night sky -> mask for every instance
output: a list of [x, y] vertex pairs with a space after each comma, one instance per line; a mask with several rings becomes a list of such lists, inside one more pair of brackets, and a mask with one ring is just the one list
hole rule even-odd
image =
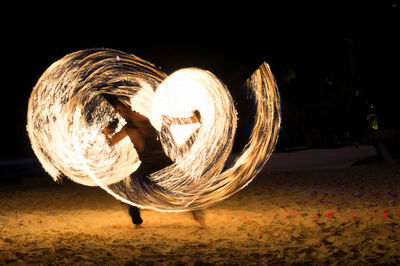
[[[361, 91], [365, 98], [377, 105], [381, 129], [400, 128], [399, 119], [393, 118], [399, 114], [399, 43], [397, 39], [400, 13], [399, 1], [383, 1], [333, 1], [329, 4], [304, 5], [281, 1], [279, 5], [268, 4], [259, 6], [241, 5], [218, 7], [201, 2], [181, 7], [165, 3], [160, 6], [155, 3], [125, 6], [121, 4], [98, 3], [94, 6], [73, 6], [69, 4], [58, 6], [39, 4], [21, 7], [18, 3], [6, 8], [12, 18], [2, 18], [2, 26], [5, 30], [2, 34], [2, 66], [6, 68], [2, 75], [2, 144], [1, 159], [8, 159], [33, 156], [25, 129], [28, 97], [37, 80], [50, 64], [67, 54], [85, 48], [103, 47], [116, 49], [136, 55], [155, 64], [168, 74], [182, 67], [200, 67], [211, 71], [227, 85], [238, 105], [239, 117], [247, 105], [240, 102], [245, 97], [240, 90], [240, 83], [263, 61], [267, 61], [275, 75], [282, 94], [283, 107], [292, 106], [300, 113], [318, 113], [319, 103], [330, 102], [326, 106], [345, 106], [337, 112], [331, 107], [328, 112], [335, 113], [330, 123], [342, 123], [341, 128], [348, 127], [355, 119], [347, 112], [354, 112], [354, 95], [356, 90]], [[305, 135], [319, 127], [318, 119], [307, 118], [301, 126]], [[292, 112], [283, 110], [284, 123], [289, 120]], [[291, 131], [297, 130], [296, 125], [292, 125]], [[340, 91], [340, 96], [336, 97], [336, 91]]]

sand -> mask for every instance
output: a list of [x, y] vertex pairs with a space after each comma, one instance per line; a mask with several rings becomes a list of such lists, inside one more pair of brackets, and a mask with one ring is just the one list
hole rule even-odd
[[202, 229], [197, 226], [190, 213], [160, 213], [148, 210], [143, 210], [144, 227], [135, 230], [127, 213], [126, 207], [100, 189], [82, 186], [68, 182], [56, 184], [46, 175], [23, 179], [19, 183], [0, 187], [0, 265], [147, 265], [205, 265], [209, 264], [224, 265], [276, 265], [297, 263], [304, 264], [400, 264], [400, 164], [375, 163], [343, 169], [269, 173], [264, 171], [247, 187], [224, 202], [204, 210], [204, 218], [208, 228]]

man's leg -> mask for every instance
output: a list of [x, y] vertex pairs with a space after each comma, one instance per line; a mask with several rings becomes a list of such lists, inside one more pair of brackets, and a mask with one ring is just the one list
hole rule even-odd
[[140, 209], [137, 207], [129, 205], [129, 214], [131, 217], [133, 224], [135, 224], [137, 228], [138, 227], [143, 223], [143, 221], [140, 215]]

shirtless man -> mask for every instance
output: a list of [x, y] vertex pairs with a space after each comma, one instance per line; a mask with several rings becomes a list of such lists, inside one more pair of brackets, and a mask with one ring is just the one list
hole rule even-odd
[[[133, 110], [120, 101], [116, 97], [109, 95], [103, 95], [125, 121], [127, 122], [120, 131], [116, 132], [115, 133], [116, 123], [112, 123], [104, 127], [103, 131], [109, 145], [113, 146], [128, 136], [132, 142], [138, 154], [141, 161], [141, 165], [135, 172], [135, 174], [139, 175], [143, 178], [146, 178], [150, 174], [159, 170], [173, 163], [169, 157], [167, 157], [163, 150], [161, 143], [158, 139], [158, 133], [151, 124], [148, 118]], [[191, 124], [201, 122], [201, 117], [199, 112], [195, 111], [192, 117], [178, 119], [165, 116], [162, 117], [169, 124]], [[129, 205], [129, 213], [136, 228], [141, 227], [143, 221], [140, 215], [140, 209], [137, 207]], [[206, 227], [201, 211], [193, 211], [192, 214], [194, 219], [198, 224], [202, 228]]]

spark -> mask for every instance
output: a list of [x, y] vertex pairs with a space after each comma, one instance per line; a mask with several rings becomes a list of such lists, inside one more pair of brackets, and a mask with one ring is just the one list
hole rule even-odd
[[[271, 155], [277, 141], [280, 122], [280, 100], [276, 84], [268, 65], [264, 62], [247, 81], [247, 86], [252, 94], [257, 110], [254, 126], [250, 140], [232, 167], [222, 172], [225, 162], [231, 151], [236, 128], [237, 116], [233, 101], [226, 86], [211, 72], [196, 68], [186, 68], [177, 71], [168, 76], [150, 63], [133, 55], [110, 49], [88, 49], [69, 54], [54, 63], [43, 73], [33, 90], [29, 99], [27, 131], [34, 151], [44, 168], [55, 181], [59, 181], [63, 175], [80, 184], [91, 186], [99, 186], [116, 198], [126, 203], [148, 209], [175, 212], [192, 210], [206, 207], [223, 200], [245, 187], [257, 175]], [[102, 132], [102, 127], [111, 121], [119, 119], [118, 129], [123, 126], [123, 120], [108, 102], [100, 95], [112, 94], [138, 112], [146, 116], [157, 131], [165, 153], [173, 160], [173, 164], [146, 177], [152, 182], [143, 183], [131, 175], [140, 165], [139, 156], [128, 137], [113, 147], [109, 147]], [[195, 110], [201, 114], [201, 121], [190, 125], [179, 125], [167, 126], [162, 118], [166, 115], [183, 119], [192, 115]]]

